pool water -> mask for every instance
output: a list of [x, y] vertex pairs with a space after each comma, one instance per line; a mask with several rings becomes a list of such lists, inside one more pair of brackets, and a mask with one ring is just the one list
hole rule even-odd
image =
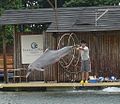
[[104, 92], [101, 90], [83, 90], [85, 91], [81, 90], [56, 90], [58, 91], [53, 91], [37, 92], [0, 92], [0, 104], [120, 104], [120, 93], [114, 92], [115, 93]]

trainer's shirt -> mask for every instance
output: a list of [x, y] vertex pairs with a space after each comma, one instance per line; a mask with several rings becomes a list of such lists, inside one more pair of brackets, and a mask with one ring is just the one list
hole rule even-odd
[[89, 58], [89, 49], [86, 45], [84, 48], [83, 47], [79, 47], [85, 49], [80, 51], [82, 52], [80, 52], [81, 54], [81, 60], [84, 61], [89, 60], [90, 56]]

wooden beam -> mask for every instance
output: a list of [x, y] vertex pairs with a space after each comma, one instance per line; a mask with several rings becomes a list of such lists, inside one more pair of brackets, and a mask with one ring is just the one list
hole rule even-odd
[[[59, 77], [58, 72], [58, 61], [55, 65], [55, 79], [58, 83], [59, 82], [59, 78], [57, 77]], [[58, 34], [57, 33], [53, 33], [54, 41], [54, 43], [55, 41], [54, 46], [55, 51], [57, 49], [57, 45], [58, 41], [57, 42], [58, 38], [57, 40], [58, 36]]]
[[57, 0], [55, 0], [55, 9], [57, 9]]
[[6, 47], [6, 39], [5, 34], [6, 36], [5, 30], [5, 26], [3, 26], [3, 59], [4, 71], [4, 82], [7, 83], [8, 83], [7, 70], [7, 60]]
[[94, 44], [95, 52], [95, 57], [96, 61], [95, 64], [95, 68], [94, 72], [95, 71], [94, 73], [97, 77], [98, 75], [98, 71], [100, 67], [99, 66], [99, 55], [98, 57], [99, 53], [98, 51], [99, 49], [99, 39], [97, 38], [99, 38], [97, 34], [97, 32], [93, 32], [94, 38], [93, 37], [94, 41], [93, 39], [95, 46]]
[[105, 15], [108, 11], [108, 9], [106, 10], [98, 17], [97, 17], [96, 21], [97, 21]]
[[107, 11], [105, 10], [114, 11], [119, 11], [120, 9], [118, 8], [109, 8], [111, 9], [107, 8], [105, 9], [99, 9], [96, 11]]
[[14, 68], [16, 69], [17, 68], [16, 57], [16, 51], [17, 53], [16, 48], [16, 33], [17, 29], [16, 31], [16, 25], [14, 25], [14, 33], [13, 34], [14, 38], [13, 36], [14, 42]]
[[47, 0], [48, 2], [55, 11], [55, 8], [51, 1], [49, 0]]
[[57, 4], [57, 0], [54, 0], [55, 5], [54, 6], [50, 0], [47, 0], [49, 4], [50, 4], [53, 9], [55, 13], [55, 17], [56, 27], [57, 33], [58, 31], [58, 17]]
[[58, 17], [57, 4], [57, 0], [55, 0], [55, 19], [57, 32], [58, 32]]
[[[65, 88], [63, 87], [67, 88], [72, 87], [70, 88], [77, 87], [78, 87], [84, 86], [82, 85], [79, 83], [57, 83], [51, 82], [47, 83], [41, 82], [30, 82], [28, 83], [18, 83], [6, 84], [2, 84], [0, 85], [0, 89], [2, 89], [6, 88], [6, 91], [8, 89], [9, 91], [9, 88], [27, 88], [27, 89], [40, 87], [55, 88]], [[120, 82], [102, 82], [100, 83], [91, 83], [85, 84], [84, 87], [88, 87], [86, 86], [91, 87], [111, 87], [115, 86], [120, 87]]]

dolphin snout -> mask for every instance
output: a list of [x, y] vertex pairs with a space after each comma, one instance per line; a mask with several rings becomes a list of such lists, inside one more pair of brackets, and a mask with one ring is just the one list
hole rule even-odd
[[26, 78], [28, 78], [28, 77], [32, 71], [32, 69], [30, 68], [28, 68], [28, 71], [26, 75]]
[[29, 76], [31, 72], [27, 72], [26, 77], [27, 79], [28, 77]]

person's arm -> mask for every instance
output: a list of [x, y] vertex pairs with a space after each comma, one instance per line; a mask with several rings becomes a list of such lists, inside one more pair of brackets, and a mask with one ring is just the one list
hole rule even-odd
[[80, 50], [88, 50], [79, 46], [75, 49]]
[[85, 49], [81, 47], [79, 47], [79, 49], [84, 51]]

